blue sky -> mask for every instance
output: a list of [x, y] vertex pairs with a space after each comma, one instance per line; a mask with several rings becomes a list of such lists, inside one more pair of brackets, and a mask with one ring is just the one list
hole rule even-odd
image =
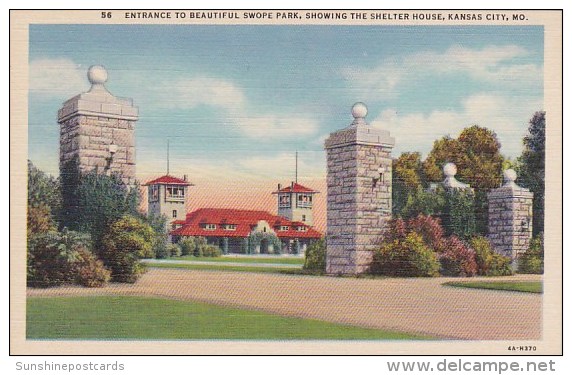
[[248, 176], [283, 181], [292, 177], [295, 151], [300, 151], [300, 175], [307, 178], [325, 176], [325, 156], [322, 143], [329, 133], [351, 124], [350, 108], [355, 101], [364, 101], [369, 108], [368, 123], [388, 130], [396, 139], [395, 157], [404, 151], [421, 151], [425, 156], [436, 139], [448, 134], [455, 136], [465, 127], [475, 123], [495, 130], [501, 142], [503, 154], [514, 158], [519, 155], [528, 120], [535, 111], [543, 109], [543, 27], [481, 26], [473, 27], [409, 26], [262, 26], [66, 25], [32, 25], [30, 29], [29, 158], [42, 169], [54, 174], [58, 173], [58, 137], [57, 110], [66, 99], [89, 89], [86, 72], [90, 65], [101, 64], [107, 68], [109, 76], [107, 87], [115, 96], [132, 97], [141, 111], [136, 130], [138, 176], [143, 179], [165, 172], [166, 141], [170, 139], [172, 173], [240, 180]]

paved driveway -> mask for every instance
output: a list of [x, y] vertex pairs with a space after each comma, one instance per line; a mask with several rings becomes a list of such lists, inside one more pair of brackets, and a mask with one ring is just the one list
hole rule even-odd
[[[185, 300], [193, 300], [266, 311], [283, 315], [315, 319], [361, 326], [427, 334], [443, 338], [481, 340], [536, 340], [541, 338], [542, 306], [542, 295], [536, 294], [455, 288], [442, 286], [443, 282], [460, 279], [440, 278], [378, 279], [299, 276], [274, 274], [164, 269], [151, 269], [135, 285], [114, 284], [100, 289], [91, 289], [76, 287], [27, 290], [30, 296], [123, 294], [121, 295], [150, 295]], [[517, 280], [540, 280], [538, 276], [519, 276], [509, 278]]]

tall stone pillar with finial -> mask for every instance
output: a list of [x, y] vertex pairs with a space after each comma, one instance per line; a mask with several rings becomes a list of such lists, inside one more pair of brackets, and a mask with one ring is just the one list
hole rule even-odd
[[115, 97], [104, 87], [108, 77], [107, 70], [103, 66], [95, 65], [89, 68], [87, 76], [91, 86], [90, 90], [75, 96], [65, 102], [58, 112], [58, 122], [60, 126], [60, 175], [68, 163], [76, 159], [80, 172], [87, 172], [95, 169], [99, 173], [118, 173], [127, 185], [132, 186], [135, 182], [135, 141], [134, 137], [135, 123], [138, 119], [138, 108], [133, 105], [132, 99]]
[[518, 262], [518, 257], [528, 249], [529, 243], [532, 236], [532, 211], [533, 193], [527, 189], [519, 186], [515, 183], [517, 176], [516, 171], [509, 169], [504, 171], [504, 182], [502, 186], [496, 189], [491, 190], [488, 194], [489, 238], [496, 252], [509, 257], [516, 263]]
[[391, 150], [396, 142], [387, 131], [369, 126], [366, 121], [367, 107], [359, 101], [352, 108], [353, 122], [347, 127], [331, 134], [325, 142], [325, 147], [327, 154], [327, 193], [326, 272], [330, 274], [359, 274], [367, 271], [371, 263], [374, 251], [382, 234], [386, 221], [391, 218], [392, 198], [392, 165]]

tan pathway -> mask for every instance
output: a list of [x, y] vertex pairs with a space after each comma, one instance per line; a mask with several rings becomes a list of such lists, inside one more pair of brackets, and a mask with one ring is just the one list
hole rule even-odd
[[[460, 279], [437, 278], [419, 279], [372, 279], [300, 276], [256, 273], [162, 269], [151, 269], [135, 285], [113, 284], [105, 288], [93, 289], [75, 287], [44, 289], [28, 289], [28, 296], [83, 295], [149, 295], [185, 300], [193, 300], [266, 311], [283, 315], [315, 319], [361, 326], [427, 334], [444, 338], [490, 340], [513, 340], [526, 339], [535, 340], [541, 338], [541, 321], [542, 295], [538, 294], [465, 289], [441, 286], [443, 282]], [[540, 280], [538, 276], [519, 276], [509, 278], [521, 280]]]

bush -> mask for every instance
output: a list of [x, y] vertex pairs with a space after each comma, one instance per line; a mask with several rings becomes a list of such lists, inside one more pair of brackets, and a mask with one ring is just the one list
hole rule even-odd
[[140, 261], [141, 258], [152, 257], [152, 249], [154, 237], [154, 231], [149, 225], [134, 217], [130, 216], [124, 216], [109, 227], [103, 237], [101, 253], [103, 262], [111, 271], [111, 277], [113, 281], [119, 282], [134, 283], [146, 269]]
[[154, 249], [154, 257], [157, 259], [164, 259], [169, 257], [170, 256], [168, 251], [167, 244], [160, 241], [154, 241], [153, 245]]
[[442, 224], [445, 230], [445, 235], [455, 235], [460, 238], [464, 239], [468, 239], [476, 233], [475, 204], [475, 194], [469, 189], [449, 189], [445, 195], [445, 206], [442, 215]]
[[215, 245], [209, 245], [211, 244], [204, 246], [202, 250], [202, 256], [205, 257], [217, 257], [221, 256], [222, 253], [219, 247]]
[[196, 245], [194, 237], [185, 237], [180, 240], [179, 240], [178, 244], [181, 249], [181, 254], [182, 256], [193, 255], [195, 251]]
[[431, 277], [438, 276], [439, 264], [437, 257], [434, 251], [424, 244], [422, 236], [416, 233], [408, 233], [405, 238], [382, 243], [381, 247], [374, 254], [373, 261], [370, 269], [370, 273], [390, 276], [407, 277]]
[[439, 260], [441, 265], [441, 274], [445, 276], [454, 276], [469, 277], [477, 274], [477, 264], [475, 260], [475, 252], [464, 244], [465, 243], [455, 236], [451, 236], [444, 240], [442, 251], [439, 256]]
[[167, 245], [166, 246], [166, 251], [169, 257], [180, 257], [182, 253], [181, 248], [179, 245], [175, 244], [169, 244]]
[[57, 230], [56, 225], [52, 217], [50, 208], [46, 204], [41, 204], [37, 206], [28, 206], [27, 211], [27, 232], [28, 236], [36, 234], [48, 232]]
[[530, 241], [529, 247], [518, 259], [518, 272], [528, 274], [544, 274], [544, 256], [543, 239], [541, 234]]
[[436, 215], [441, 213], [446, 205], [446, 201], [444, 189], [440, 188], [435, 190], [425, 190], [422, 186], [418, 186], [415, 191], [409, 194], [406, 200], [405, 205], [402, 209], [401, 216], [406, 219], [412, 218], [421, 215]]
[[105, 268], [102, 261], [98, 260], [93, 254], [92, 252], [84, 248], [80, 248], [78, 251], [78, 255], [77, 260], [74, 265], [75, 282], [80, 285], [88, 287], [103, 287], [110, 279], [111, 275], [110, 271]]
[[483, 276], [505, 276], [512, 275], [511, 260], [507, 257], [497, 253], [492, 250], [492, 246], [490, 242], [487, 238], [480, 236], [476, 236], [471, 239], [469, 244], [475, 253], [475, 258], [477, 265], [477, 274]]
[[153, 256], [158, 259], [162, 259], [168, 257], [169, 255], [167, 247], [168, 243], [167, 218], [165, 215], [152, 215], [142, 218], [142, 220], [150, 225], [154, 232], [154, 237], [152, 249]]
[[320, 240], [315, 241], [308, 246], [305, 253], [305, 260], [303, 268], [304, 270], [320, 272], [321, 273], [325, 272], [326, 268], [326, 249], [325, 238], [318, 239]]
[[195, 245], [193, 255], [196, 257], [203, 257], [204, 255], [204, 251], [208, 244], [206, 238], [204, 237], [195, 237], [194, 240]]
[[409, 233], [416, 233], [420, 235], [425, 245], [435, 251], [440, 252], [443, 244], [443, 229], [438, 218], [436, 218], [420, 214], [416, 217], [406, 221], [400, 218], [390, 220], [384, 233], [384, 242], [389, 242], [400, 239], [404, 239]]
[[65, 228], [60, 232], [52, 231], [31, 236], [28, 240], [27, 259], [27, 280], [28, 286], [35, 287], [48, 287], [57, 286], [69, 282], [74, 282], [75, 278], [75, 265], [80, 259], [79, 251], [86, 251], [90, 244], [89, 236], [81, 233], [70, 231]]

